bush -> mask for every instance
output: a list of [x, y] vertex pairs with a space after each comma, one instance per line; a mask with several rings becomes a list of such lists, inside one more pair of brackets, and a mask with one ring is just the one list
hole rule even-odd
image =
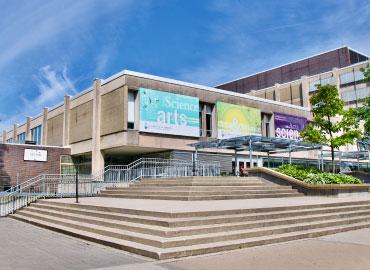
[[288, 165], [283, 165], [277, 168], [276, 171], [287, 175], [299, 180], [312, 184], [361, 184], [362, 180], [359, 179], [352, 176], [342, 174], [338, 174], [328, 173], [322, 172], [316, 168], [311, 167], [307, 167], [300, 165], [292, 165], [286, 164]]

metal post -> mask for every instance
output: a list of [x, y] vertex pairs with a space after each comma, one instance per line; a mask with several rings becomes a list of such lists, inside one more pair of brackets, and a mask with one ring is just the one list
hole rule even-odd
[[292, 160], [291, 159], [291, 146], [289, 143], [289, 163], [290, 165]]
[[237, 156], [237, 151], [235, 148], [235, 155], [234, 153], [235, 157], [234, 156], [235, 163], [234, 172], [235, 176], [239, 176], [239, 168]]
[[323, 149], [321, 146], [321, 153], [320, 156], [321, 154], [320, 160], [321, 158], [321, 170], [324, 171], [324, 167], [323, 154]]
[[270, 153], [268, 150], [267, 154], [268, 158], [268, 168], [270, 168]]
[[250, 164], [250, 168], [253, 168], [253, 164], [252, 153], [252, 141], [253, 140], [249, 139], [249, 156]]
[[78, 164], [76, 167], [76, 177], [75, 175], [76, 181], [76, 192], [75, 196], [76, 200], [76, 203], [79, 203], [79, 197], [78, 182], [78, 170], [79, 172], [78, 168]]
[[339, 173], [341, 170], [341, 166], [342, 158], [342, 154], [340, 150], [339, 153]]

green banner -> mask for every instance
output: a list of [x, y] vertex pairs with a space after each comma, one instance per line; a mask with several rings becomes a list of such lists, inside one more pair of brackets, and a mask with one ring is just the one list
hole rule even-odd
[[261, 135], [261, 113], [259, 109], [243, 106], [226, 103], [218, 101], [216, 105], [217, 111], [217, 116], [218, 138], [222, 139], [242, 136], [249, 135]]

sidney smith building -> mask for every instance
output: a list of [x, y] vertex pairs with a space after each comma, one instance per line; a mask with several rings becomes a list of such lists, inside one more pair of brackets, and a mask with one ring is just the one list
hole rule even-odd
[[[97, 172], [110, 164], [126, 164], [140, 157], [155, 157], [181, 159], [191, 159], [194, 148], [188, 145], [199, 141], [251, 134], [259, 134], [265, 136], [298, 139], [299, 132], [312, 117], [309, 101], [310, 95], [316, 91], [316, 83], [337, 85], [340, 96], [348, 106], [361, 106], [361, 102], [370, 92], [370, 85], [363, 82], [363, 76], [360, 68], [369, 66], [368, 56], [347, 47], [343, 47], [213, 87], [206, 86], [125, 70], [104, 80], [96, 79], [90, 88], [73, 97], [66, 96], [62, 103], [51, 108], [45, 108], [39, 116], [26, 118], [24, 123], [15, 125], [10, 129], [2, 132], [0, 139], [5, 145], [23, 144], [30, 141], [45, 148], [50, 147], [68, 149], [67, 155], [60, 154], [60, 173], [74, 163], [83, 164], [86, 172]], [[232, 172], [233, 153], [225, 150], [209, 149], [198, 153], [198, 160], [223, 160], [221, 171]], [[266, 158], [262, 153], [254, 153], [253, 164], [249, 164], [248, 153], [240, 152], [239, 167], [262, 166]], [[294, 152], [293, 162], [317, 164], [317, 152]], [[275, 155], [271, 164], [284, 161], [284, 155]]]

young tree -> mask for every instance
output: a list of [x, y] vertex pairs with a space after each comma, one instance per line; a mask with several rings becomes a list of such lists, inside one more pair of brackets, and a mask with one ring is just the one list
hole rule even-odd
[[311, 96], [310, 100], [312, 108], [312, 112], [314, 117], [312, 123], [307, 124], [306, 129], [301, 132], [301, 136], [303, 140], [313, 143], [320, 143], [329, 145], [331, 150], [332, 167], [333, 173], [335, 172], [334, 161], [334, 151], [341, 146], [354, 143], [354, 140], [361, 136], [361, 131], [357, 129], [358, 127], [358, 122], [355, 117], [353, 109], [346, 110], [342, 109], [345, 103], [339, 96], [336, 86], [332, 85], [317, 85], [318, 91]]

